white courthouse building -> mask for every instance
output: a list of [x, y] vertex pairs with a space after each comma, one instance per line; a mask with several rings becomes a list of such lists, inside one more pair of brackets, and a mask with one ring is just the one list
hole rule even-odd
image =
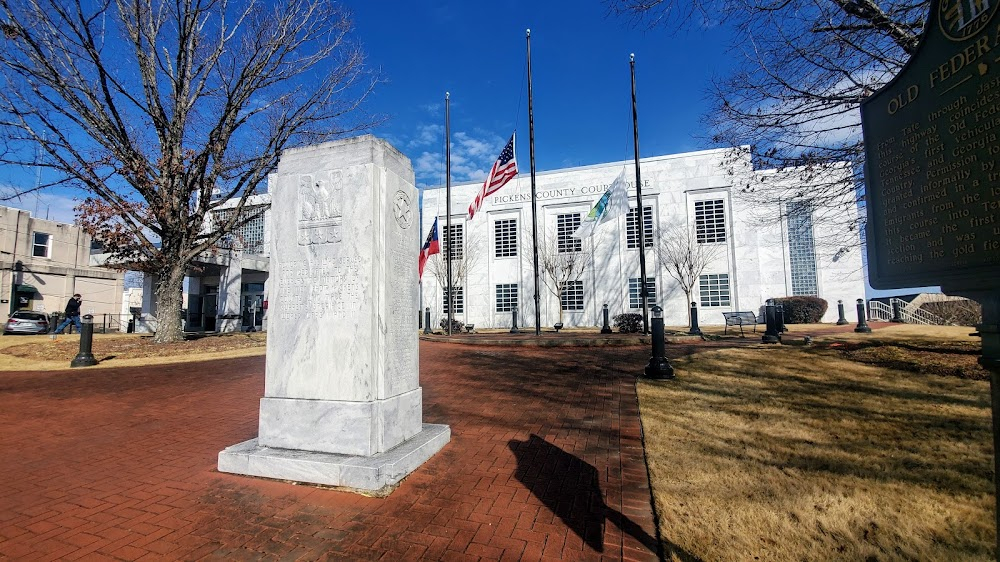
[[[653, 302], [663, 308], [666, 325], [686, 325], [689, 306], [682, 288], [667, 274], [656, 248], [661, 236], [687, 232], [712, 257], [693, 288], [692, 300], [698, 303], [701, 324], [723, 324], [722, 311], [759, 311], [766, 299], [796, 295], [816, 295], [829, 301], [825, 322], [837, 321], [837, 299], [850, 306], [865, 293], [858, 235], [833, 232], [856, 220], [856, 207], [848, 202], [839, 221], [817, 220], [808, 202], [793, 199], [766, 207], [745, 202], [739, 194], [748, 177], [794, 184], [797, 175], [753, 170], [748, 151], [718, 149], [640, 159], [646, 242], [646, 274]], [[603, 305], [608, 304], [610, 317], [623, 312], [640, 312], [639, 240], [635, 209], [634, 163], [618, 162], [536, 173], [537, 209], [540, 254], [580, 254], [585, 268], [566, 283], [559, 299], [540, 272], [539, 288], [542, 326], [550, 327], [561, 320], [565, 327], [601, 326]], [[508, 328], [515, 308], [520, 328], [535, 325], [530, 173], [522, 166], [521, 174], [488, 199], [471, 222], [466, 211], [483, 183], [479, 182], [453, 186], [451, 212], [455, 318], [478, 328]], [[266, 329], [270, 234], [270, 193], [253, 196], [243, 214], [255, 217], [231, 237], [235, 250], [204, 256], [186, 282], [185, 330], [210, 332]], [[634, 210], [598, 227], [593, 237], [577, 241], [571, 234], [622, 170], [630, 180], [629, 193]], [[421, 282], [421, 313], [429, 307], [434, 329], [445, 316], [443, 253], [431, 257]], [[420, 239], [413, 242], [415, 255], [437, 216], [443, 249], [446, 245], [445, 188], [423, 189]], [[152, 278], [145, 277], [143, 319], [153, 320], [139, 329], [155, 329], [155, 303]], [[849, 170], [842, 169], [843, 181], [847, 186]]]
[[[679, 284], [667, 274], [656, 246], [661, 235], [690, 235], [711, 259], [693, 287], [692, 300], [698, 304], [701, 324], [723, 324], [723, 311], [759, 311], [767, 299], [798, 295], [816, 295], [830, 303], [824, 322], [836, 322], [838, 298], [848, 306], [865, 296], [860, 244], [855, 234], [852, 244], [844, 244], [843, 232], [824, 232], [853, 222], [857, 208], [847, 202], [848, 215], [833, 223], [816, 219], [808, 201], [790, 200], [765, 209], [741, 199], [739, 192], [747, 177], [788, 182], [797, 175], [753, 170], [748, 151], [718, 149], [640, 159], [648, 293], [652, 304], [662, 306], [666, 325], [687, 325], [689, 304]], [[539, 271], [540, 319], [544, 328], [561, 321], [566, 326], [589, 327], [603, 324], [602, 306], [608, 304], [610, 317], [623, 312], [641, 312], [639, 242], [634, 163], [628, 161], [536, 173], [538, 246], [540, 255], [582, 252], [583, 272], [564, 282], [560, 297], [551, 288], [560, 281]], [[509, 328], [516, 307], [519, 327], [534, 326], [534, 283], [530, 176], [522, 166], [521, 174], [488, 199], [471, 221], [466, 213], [482, 182], [451, 187], [451, 232], [446, 235], [446, 189], [424, 189], [422, 205], [422, 230], [424, 237], [437, 217], [443, 253], [449, 240], [453, 248], [454, 318], [477, 328]], [[580, 240], [571, 237], [593, 205], [624, 169], [632, 211], [597, 227], [594, 236]], [[434, 329], [447, 314], [442, 254], [433, 256], [422, 277], [422, 304], [430, 310]], [[850, 181], [847, 168], [838, 171], [845, 185]], [[831, 248], [830, 239], [841, 241]]]

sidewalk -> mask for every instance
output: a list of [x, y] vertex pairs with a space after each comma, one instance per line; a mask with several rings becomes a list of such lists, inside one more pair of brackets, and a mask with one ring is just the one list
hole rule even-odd
[[389, 498], [375, 499], [327, 489], [220, 474], [215, 469], [218, 451], [257, 434], [258, 402], [263, 393], [263, 357], [149, 367], [0, 374], [0, 558], [19, 560], [193, 560], [321, 559], [338, 560], [655, 560], [657, 549], [633, 382], [648, 359], [648, 347], [568, 348], [503, 348], [422, 341], [420, 358], [425, 422], [450, 424], [453, 441], [402, 483]]

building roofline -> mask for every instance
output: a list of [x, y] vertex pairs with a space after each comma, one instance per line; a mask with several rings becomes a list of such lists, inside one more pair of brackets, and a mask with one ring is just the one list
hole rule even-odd
[[[749, 145], [743, 145], [736, 147], [718, 148], [656, 156], [640, 157], [640, 163], [647, 163], [694, 157], [701, 157], [713, 154], [719, 154], [737, 150], [749, 151]], [[536, 172], [536, 177], [554, 174], [589, 170], [608, 167], [614, 165], [634, 165], [634, 159], [599, 163]], [[481, 185], [482, 180], [452, 184], [451, 188], [466, 187], [472, 185]], [[427, 191], [445, 189], [445, 185], [423, 187], [420, 191]], [[522, 171], [517, 177], [529, 175]]]

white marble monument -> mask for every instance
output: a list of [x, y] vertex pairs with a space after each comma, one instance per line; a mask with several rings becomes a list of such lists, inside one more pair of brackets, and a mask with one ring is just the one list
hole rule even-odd
[[410, 161], [386, 142], [369, 135], [285, 152], [272, 181], [270, 278], [268, 288], [270, 308], [266, 363], [265, 396], [261, 399], [258, 437], [222, 450], [217, 468], [224, 472], [345, 487], [384, 494], [451, 440], [448, 425], [422, 424], [422, 395], [418, 375], [418, 285], [417, 264], [419, 247], [418, 194]]

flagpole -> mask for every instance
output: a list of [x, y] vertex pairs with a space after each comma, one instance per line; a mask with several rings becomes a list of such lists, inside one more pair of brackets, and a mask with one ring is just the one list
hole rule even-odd
[[453, 301], [452, 274], [452, 267], [451, 260], [452, 250], [450, 247], [452, 241], [451, 236], [451, 185], [450, 162], [450, 93], [446, 92], [445, 108], [446, 148], [446, 230], [444, 239], [446, 251], [447, 299], [447, 335], [452, 335]]
[[529, 125], [529, 141], [532, 213], [533, 247], [534, 281], [535, 334], [540, 337], [540, 324], [539, 267], [538, 246], [537, 242], [536, 179], [533, 120], [533, 102], [530, 45], [530, 29], [526, 29], [527, 56], [528, 109]]
[[639, 239], [640, 276], [641, 290], [641, 299], [643, 314], [643, 333], [648, 335], [647, 285], [645, 253], [644, 212], [641, 187], [639, 140], [637, 124], [637, 111], [634, 52], [630, 57], [632, 109], [634, 140], [634, 158], [636, 181], [637, 205], [637, 216]]

